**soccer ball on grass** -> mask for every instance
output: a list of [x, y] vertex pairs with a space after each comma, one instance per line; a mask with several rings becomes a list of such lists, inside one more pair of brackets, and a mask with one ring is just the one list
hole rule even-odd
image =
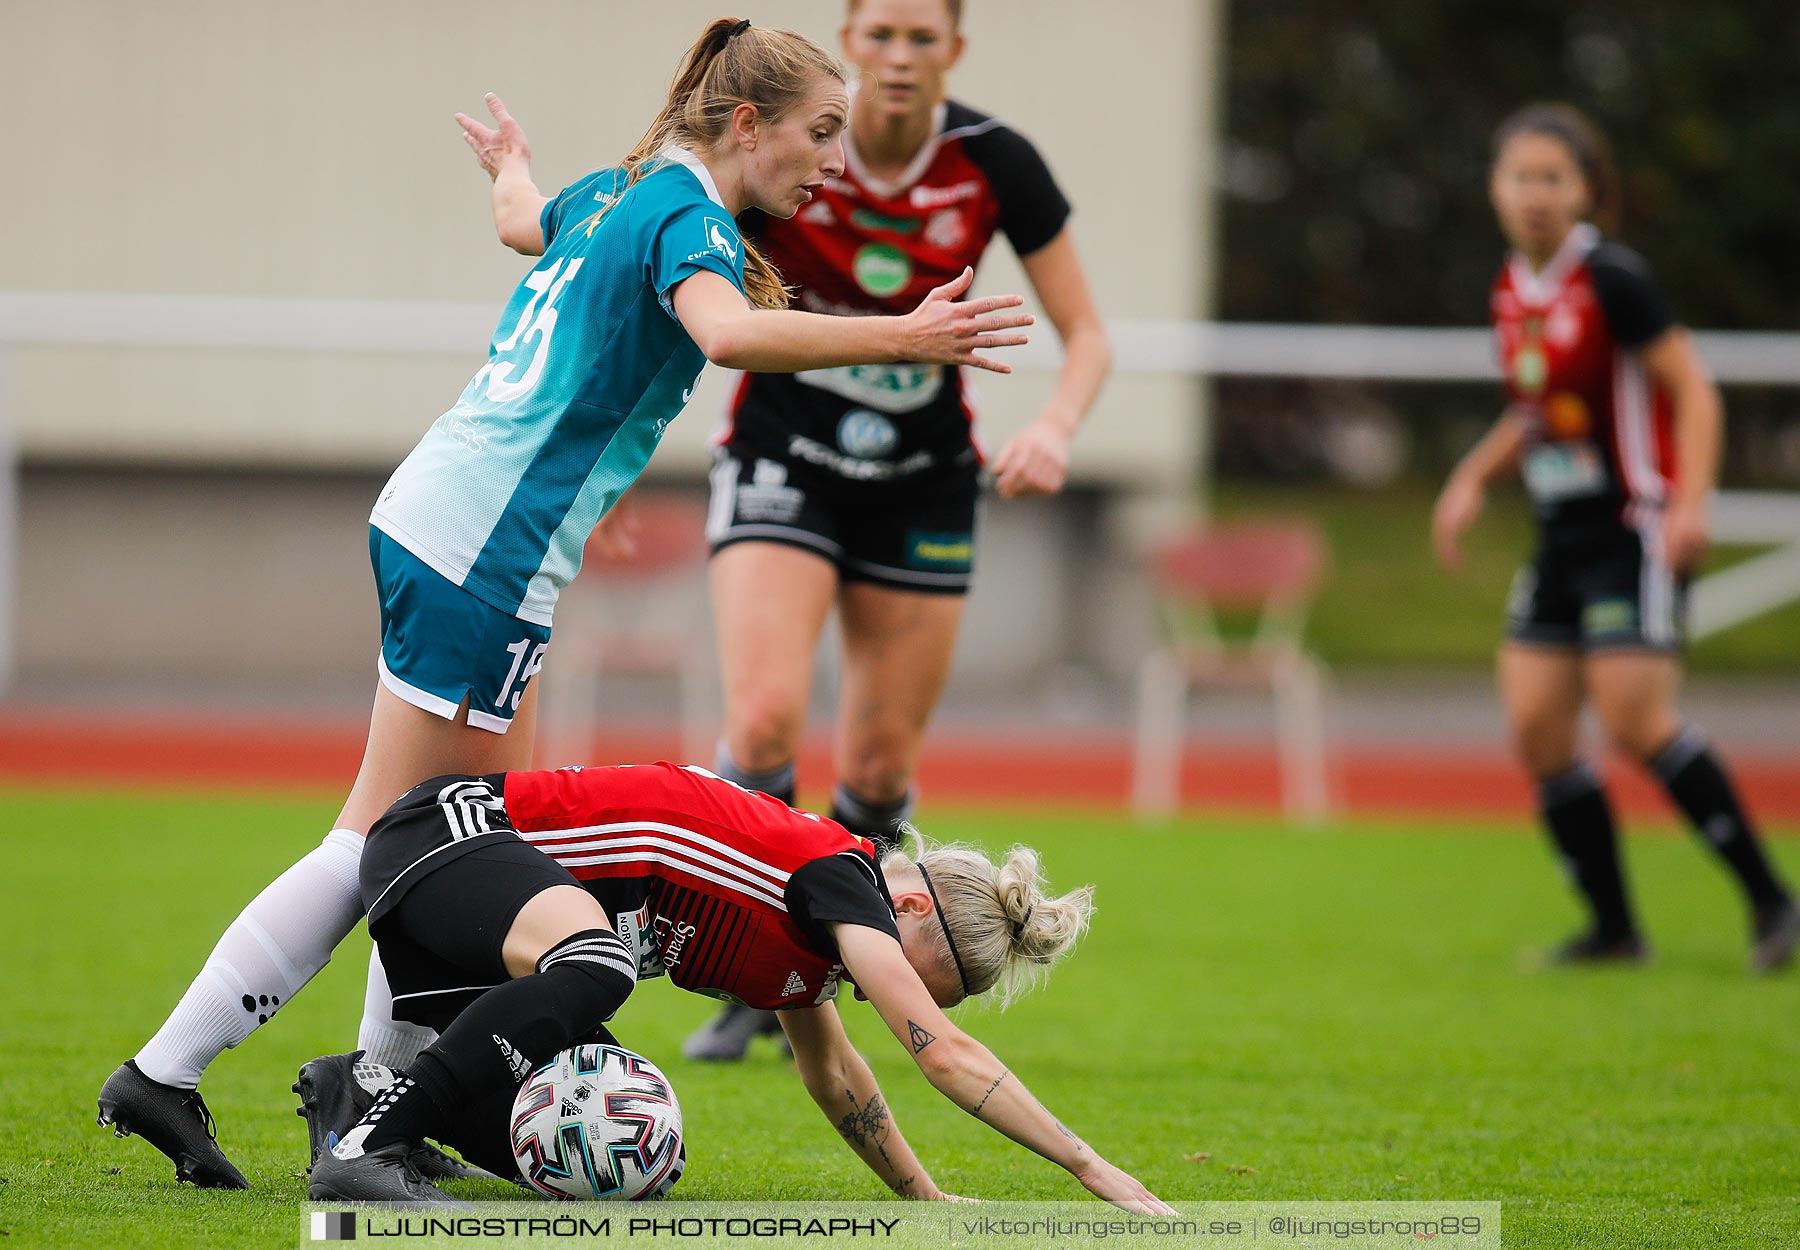
[[530, 1188], [550, 1198], [574, 1200], [642, 1200], [663, 1197], [679, 1178], [685, 1166], [681, 1111], [671, 1084], [654, 1063], [631, 1051], [612, 1045], [589, 1044], [567, 1049], [528, 1074], [516, 1098], [511, 1119], [512, 1149], [522, 1177]]

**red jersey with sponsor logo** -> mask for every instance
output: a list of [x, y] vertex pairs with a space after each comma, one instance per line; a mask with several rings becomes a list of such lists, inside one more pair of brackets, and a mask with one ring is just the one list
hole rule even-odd
[[621, 936], [638, 951], [640, 976], [664, 975], [684, 989], [765, 1009], [809, 1007], [835, 997], [842, 970], [828, 924], [857, 923], [899, 936], [871, 843], [828, 820], [719, 778], [703, 769], [662, 764], [507, 773], [502, 786], [506, 813], [520, 837], [567, 868], [606, 908]]
[[[826, 184], [791, 220], [750, 213], [741, 220], [745, 231], [794, 289], [794, 308], [838, 315], [906, 314], [931, 290], [978, 264], [996, 230], [1005, 233], [1018, 255], [1026, 257], [1054, 239], [1068, 218], [1070, 207], [1031, 142], [999, 121], [954, 101], [938, 108], [933, 136], [897, 180], [888, 184], [870, 175], [845, 132], [846, 173]], [[972, 453], [972, 411], [960, 369], [938, 365], [888, 364], [811, 371], [799, 374], [746, 374], [736, 393], [722, 442], [815, 465], [856, 482], [910, 476]]]
[[1522, 474], [1537, 514], [1544, 523], [1590, 519], [1628, 520], [1627, 509], [1659, 506], [1668, 497], [1674, 466], [1668, 397], [1650, 381], [1640, 351], [1674, 324], [1641, 258], [1584, 223], [1577, 226], [1542, 270], [1536, 271], [1516, 252], [1504, 264], [1491, 292], [1491, 315], [1509, 399], [1529, 424]]

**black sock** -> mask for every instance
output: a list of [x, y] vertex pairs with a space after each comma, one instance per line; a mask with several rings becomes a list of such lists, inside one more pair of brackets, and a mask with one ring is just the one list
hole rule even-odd
[[790, 760], [771, 769], [754, 771], [739, 766], [721, 740], [716, 749], [713, 773], [744, 788], [765, 793], [791, 806], [795, 797], [796, 770], [794, 761]]
[[1539, 810], [1568, 873], [1589, 904], [1598, 936], [1608, 940], [1636, 933], [1627, 898], [1618, 857], [1617, 836], [1611, 809], [1597, 777], [1584, 763], [1578, 763], [1561, 773], [1538, 783]]
[[859, 796], [840, 783], [834, 789], [830, 818], [857, 835], [869, 838], [876, 843], [878, 855], [898, 845], [900, 827], [912, 816], [916, 793], [910, 789], [897, 799], [885, 802], [876, 802]]
[[418, 1142], [426, 1137], [438, 1137], [455, 1118], [458, 1107], [479, 1104], [498, 1091], [516, 1091], [529, 1071], [598, 1028], [619, 1008], [635, 984], [636, 960], [616, 934], [604, 929], [575, 934], [544, 955], [537, 974], [514, 979], [487, 991], [459, 1015], [430, 1047], [422, 1052], [395, 1086], [396, 1096], [384, 1107], [380, 1100], [361, 1123], [373, 1125], [361, 1148], [370, 1152], [396, 1141]]
[[396, 1072], [396, 1081], [382, 1093], [357, 1126], [372, 1125], [361, 1146], [366, 1153], [398, 1141], [416, 1144], [428, 1137], [440, 1136], [444, 1125], [449, 1123], [457, 1103], [454, 1080], [438, 1057], [422, 1052], [406, 1072]]
[[1788, 901], [1789, 893], [1775, 877], [1721, 762], [1697, 730], [1685, 729], [1648, 763], [1670, 796], [1703, 839], [1713, 848], [1736, 876], [1752, 907], [1766, 909]]
[[[511, 1176], [517, 1164], [511, 1151], [511, 1116], [518, 1088], [504, 1087], [482, 1098], [458, 1106], [440, 1131], [431, 1134], [433, 1140], [456, 1150], [464, 1160], [501, 1176]], [[603, 1026], [575, 1040], [572, 1045], [601, 1044], [619, 1046], [617, 1039]]]

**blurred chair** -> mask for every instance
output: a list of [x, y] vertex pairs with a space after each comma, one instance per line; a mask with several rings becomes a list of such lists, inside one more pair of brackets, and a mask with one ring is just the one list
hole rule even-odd
[[[1296, 824], [1318, 825], [1331, 811], [1324, 719], [1326, 670], [1302, 645], [1306, 618], [1329, 565], [1324, 538], [1314, 524], [1296, 517], [1221, 524], [1177, 533], [1152, 549], [1151, 576], [1166, 640], [1144, 657], [1139, 671], [1132, 804], [1138, 815], [1163, 819], [1173, 814], [1178, 804], [1185, 717], [1190, 690], [1198, 686], [1268, 686], [1273, 695], [1285, 815]], [[1254, 626], [1246, 638], [1230, 638], [1220, 631], [1217, 613], [1254, 614]]]
[[609, 720], [601, 695], [602, 673], [669, 674], [675, 677], [683, 762], [710, 764], [718, 721], [712, 704], [713, 648], [706, 609], [704, 502], [676, 492], [640, 490], [630, 496], [637, 518], [636, 555], [624, 560], [605, 554], [597, 540], [589, 539], [580, 575], [563, 593], [557, 606], [550, 683], [541, 693], [547, 713], [537, 759], [549, 767], [595, 762], [588, 759], [596, 728]]

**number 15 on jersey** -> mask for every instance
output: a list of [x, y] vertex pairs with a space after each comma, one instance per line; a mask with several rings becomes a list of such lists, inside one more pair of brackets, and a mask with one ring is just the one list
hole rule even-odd
[[[484, 366], [475, 377], [477, 390], [485, 383], [486, 398], [493, 403], [503, 403], [527, 393], [541, 377], [558, 317], [555, 303], [583, 264], [582, 258], [560, 258], [526, 276], [523, 285], [532, 292], [509, 336], [493, 345], [497, 358]], [[517, 374], [516, 369], [527, 350], [523, 373]]]

